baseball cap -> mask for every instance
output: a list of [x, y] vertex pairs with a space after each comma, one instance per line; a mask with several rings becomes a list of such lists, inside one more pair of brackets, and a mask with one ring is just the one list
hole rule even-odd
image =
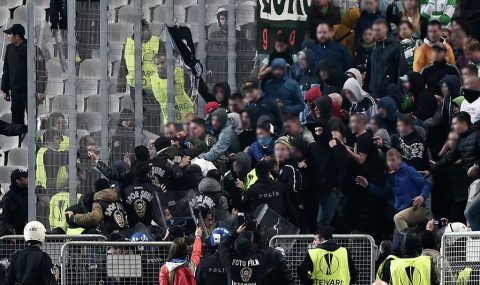
[[22, 178], [28, 178], [28, 172], [25, 170], [19, 169], [15, 169], [11, 174], [11, 184], [15, 185], [16, 181]]
[[9, 29], [5, 30], [4, 29], [4, 33], [9, 34], [15, 34], [23, 36], [25, 35], [25, 28], [20, 24], [13, 24]]
[[254, 89], [258, 89], [260, 88], [260, 84], [259, 84], [258, 80], [254, 79], [251, 79], [246, 81], [242, 88], [243, 91], [248, 91]]
[[219, 108], [219, 104], [217, 102], [211, 101], [213, 102], [208, 102], [204, 107], [204, 111], [205, 115], [207, 115], [211, 113], [217, 109]]
[[446, 46], [442, 43], [436, 43], [438, 44], [433, 45], [432, 49], [434, 50], [441, 51], [447, 51], [447, 50]]

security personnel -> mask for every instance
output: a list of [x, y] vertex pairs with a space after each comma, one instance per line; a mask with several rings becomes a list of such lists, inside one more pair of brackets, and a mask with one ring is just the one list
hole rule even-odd
[[325, 285], [329, 284], [342, 285], [347, 285], [355, 283], [357, 280], [357, 270], [349, 252], [346, 248], [339, 246], [332, 238], [332, 231], [329, 229], [323, 229], [316, 232], [314, 243], [316, 248], [309, 250], [304, 260], [297, 270], [300, 279], [303, 285], [307, 285], [311, 284], [316, 285]]
[[461, 271], [459, 272], [458, 277], [456, 283], [456, 285], [468, 285], [470, 280], [471, 274], [473, 270], [471, 267], [466, 267]]
[[45, 189], [60, 189], [65, 183], [68, 176], [67, 168], [68, 162], [68, 151], [60, 151], [61, 143], [61, 133], [53, 129], [48, 129], [43, 136], [45, 145], [38, 150], [36, 160], [36, 171], [37, 187], [41, 187]]
[[227, 284], [227, 275], [224, 267], [221, 261], [219, 252], [218, 247], [224, 238], [230, 234], [229, 231], [224, 228], [215, 228], [210, 235], [208, 240], [211, 248], [211, 254], [207, 255], [202, 258], [200, 263], [198, 267], [196, 275], [197, 285], [222, 285]]
[[[58, 112], [54, 112], [49, 115], [49, 116], [47, 120], [47, 129], [50, 129], [58, 131], [60, 133], [61, 139], [59, 150], [61, 151], [68, 150], [70, 141], [68, 136], [66, 136], [62, 133], [64, 133], [66, 129], [66, 122], [65, 117], [62, 113]], [[45, 141], [44, 136], [40, 136], [37, 141], [41, 146]]]
[[392, 285], [410, 284], [421, 285], [435, 285], [440, 284], [433, 268], [433, 262], [430, 256], [421, 256], [422, 251], [421, 240], [417, 234], [412, 233], [405, 236], [403, 252], [403, 258], [399, 258], [391, 254], [379, 267], [376, 279], [384, 281]]
[[16, 168], [11, 174], [11, 181], [10, 190], [8, 191], [0, 202], [0, 234], [20, 234], [28, 220], [28, 172]]
[[43, 224], [37, 221], [27, 223], [24, 229], [24, 238], [27, 244], [27, 246], [22, 250], [15, 253], [12, 258], [4, 284], [44, 285], [56, 285], [58, 276], [54, 276], [53, 264], [49, 255], [41, 250], [40, 247], [45, 241], [46, 230]]
[[[154, 59], [154, 55], [160, 52], [160, 38], [156, 36], [152, 35], [148, 22], [143, 19], [142, 22], [142, 33], [141, 37], [142, 43], [142, 75], [143, 81], [142, 85], [144, 90], [151, 90], [150, 76], [156, 74], [157, 69], [153, 60]], [[133, 37], [129, 37], [126, 41], [123, 54], [127, 73], [126, 77], [127, 83], [131, 88], [135, 88], [135, 43]]]
[[[66, 232], [69, 227], [66, 219], [65, 214], [66, 209], [70, 207], [70, 196], [69, 192], [65, 190], [60, 192], [56, 194], [50, 199], [49, 216], [49, 220], [50, 228], [53, 230], [57, 228], [60, 228]], [[77, 193], [77, 202], [80, 200], [81, 194]]]
[[128, 222], [126, 212], [121, 204], [119, 196], [116, 191], [110, 188], [108, 180], [102, 178], [96, 181], [94, 186], [95, 188], [94, 200], [92, 208], [92, 211], [84, 214], [75, 214], [71, 211], [67, 211], [66, 214], [70, 221], [82, 227], [87, 228], [97, 227], [103, 234], [108, 235], [117, 230], [120, 231], [124, 230], [128, 228]]
[[136, 165], [134, 171], [135, 176], [132, 184], [125, 188], [123, 200], [124, 208], [126, 211], [129, 225], [134, 226], [140, 222], [147, 226], [151, 225], [152, 221], [159, 222], [159, 221], [155, 219], [155, 209], [159, 209], [155, 194], [159, 189], [152, 184], [149, 178], [150, 168], [148, 162], [143, 162]]

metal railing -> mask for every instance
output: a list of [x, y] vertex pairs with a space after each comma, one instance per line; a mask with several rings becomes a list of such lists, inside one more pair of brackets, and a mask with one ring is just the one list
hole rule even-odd
[[62, 246], [60, 258], [61, 260], [61, 285], [84, 284], [159, 284], [159, 278], [160, 268], [166, 261], [171, 243], [169, 242], [68, 242]]
[[[334, 235], [333, 238], [340, 246], [347, 248], [352, 258], [358, 273], [358, 281], [353, 284], [362, 285], [371, 284], [375, 278], [375, 262], [377, 255], [377, 248], [374, 239], [368, 235]], [[298, 280], [297, 268], [304, 260], [308, 250], [314, 248], [313, 243], [314, 235], [280, 235], [272, 238], [270, 241], [269, 245], [274, 248], [281, 247], [285, 252], [287, 261], [289, 268], [292, 272], [296, 284], [301, 285], [299, 278]]]
[[461, 233], [447, 233], [442, 236], [441, 245], [441, 285], [457, 284], [460, 285], [480, 284], [480, 232], [465, 232]]

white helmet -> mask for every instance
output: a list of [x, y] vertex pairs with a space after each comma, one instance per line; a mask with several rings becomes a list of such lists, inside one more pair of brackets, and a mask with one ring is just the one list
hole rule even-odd
[[37, 241], [42, 243], [42, 245], [45, 241], [46, 230], [43, 224], [37, 221], [30, 221], [24, 228], [24, 238], [26, 242], [31, 241]]
[[449, 223], [445, 228], [445, 233], [460, 232], [467, 232], [468, 230], [467, 226], [464, 224], [460, 222], [452, 222], [454, 223]]

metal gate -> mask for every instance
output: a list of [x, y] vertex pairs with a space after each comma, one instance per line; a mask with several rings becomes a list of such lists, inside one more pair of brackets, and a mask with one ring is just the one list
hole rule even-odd
[[[368, 285], [372, 283], [375, 277], [375, 262], [377, 255], [377, 248], [373, 238], [368, 235], [333, 235], [333, 239], [341, 246], [345, 247], [349, 250], [358, 272], [358, 281], [353, 284], [362, 285]], [[269, 245], [274, 248], [281, 247], [285, 252], [288, 265], [293, 274], [296, 284], [301, 284], [299, 278], [298, 280], [297, 268], [304, 260], [308, 250], [309, 249], [313, 248], [313, 243], [314, 235], [279, 235], [272, 238]]]
[[442, 236], [441, 247], [441, 285], [457, 284], [461, 285], [476, 284], [480, 284], [480, 232], [464, 232], [462, 233], [447, 233]]
[[86, 284], [159, 284], [159, 274], [161, 266], [165, 263], [168, 255], [171, 242], [68, 242], [62, 247], [61, 254], [61, 285]]

